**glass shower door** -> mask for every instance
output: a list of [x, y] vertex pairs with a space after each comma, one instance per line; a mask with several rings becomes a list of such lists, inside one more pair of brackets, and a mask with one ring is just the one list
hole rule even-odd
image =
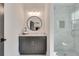
[[69, 3], [70, 4], [64, 3], [60, 3], [58, 4], [54, 4], [54, 20], [55, 18], [54, 23], [54, 50], [56, 53], [56, 55], [65, 56], [72, 56], [77, 55], [75, 56], [79, 55], [78, 50], [79, 52], [79, 19], [78, 21], [79, 15], [79, 11], [78, 13], [79, 6], [78, 8], [79, 4]]
[[72, 36], [74, 39], [74, 49], [76, 54], [79, 55], [79, 4], [74, 4], [74, 13], [73, 11], [71, 17], [72, 15], [72, 28], [71, 33], [72, 31]]

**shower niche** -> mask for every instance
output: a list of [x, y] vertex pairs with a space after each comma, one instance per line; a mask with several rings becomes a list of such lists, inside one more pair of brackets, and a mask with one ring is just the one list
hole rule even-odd
[[20, 55], [46, 55], [47, 53], [47, 47], [48, 33], [48, 4], [24, 4], [24, 9], [23, 7], [24, 13], [24, 20], [25, 18], [23, 28], [21, 34], [19, 36], [19, 51]]

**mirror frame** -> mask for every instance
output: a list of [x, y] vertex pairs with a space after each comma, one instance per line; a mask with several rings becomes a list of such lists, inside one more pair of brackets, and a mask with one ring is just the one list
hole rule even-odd
[[[29, 29], [32, 31], [38, 31], [42, 26], [42, 22], [41, 18], [40, 18], [37, 16], [30, 16], [27, 21], [27, 25], [28, 29]], [[35, 17], [39, 19], [41, 23], [41, 25], [39, 29], [37, 30], [32, 30], [30, 29], [28, 25], [28, 21], [32, 18]]]

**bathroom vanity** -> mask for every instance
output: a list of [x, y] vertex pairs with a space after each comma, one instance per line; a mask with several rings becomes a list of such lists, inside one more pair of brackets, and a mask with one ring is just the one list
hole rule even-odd
[[46, 55], [47, 47], [47, 37], [45, 36], [19, 36], [19, 51], [21, 55], [29, 55], [33, 54], [31, 55], [35, 54], [33, 55], [39, 55], [37, 54], [42, 55]]

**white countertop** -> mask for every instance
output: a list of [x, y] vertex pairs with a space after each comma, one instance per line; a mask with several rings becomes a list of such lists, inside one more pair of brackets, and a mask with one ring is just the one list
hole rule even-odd
[[21, 34], [18, 36], [47, 36], [46, 33], [23, 33], [25, 34]]

